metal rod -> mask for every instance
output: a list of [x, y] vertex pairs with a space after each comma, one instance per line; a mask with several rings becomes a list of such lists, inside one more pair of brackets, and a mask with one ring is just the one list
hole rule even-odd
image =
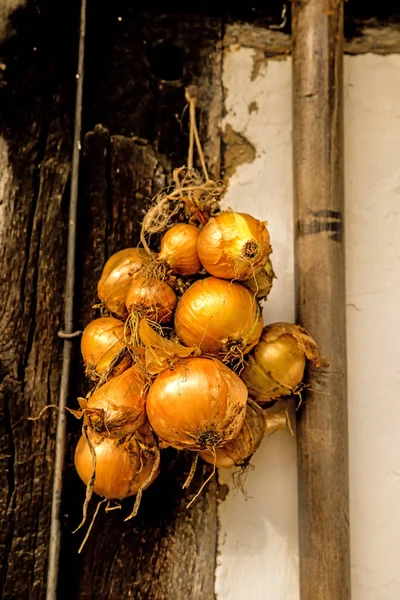
[[81, 0], [80, 27], [78, 58], [74, 132], [72, 160], [68, 234], [64, 316], [64, 332], [60, 332], [64, 341], [62, 371], [60, 387], [58, 419], [57, 423], [53, 488], [51, 511], [48, 569], [47, 577], [46, 600], [57, 600], [58, 571], [61, 540], [60, 511], [66, 442], [66, 414], [65, 409], [68, 395], [71, 359], [74, 340], [74, 306], [77, 214], [81, 139], [84, 66], [86, 22], [86, 0]]
[[348, 600], [350, 596], [350, 563], [349, 554], [347, 400], [345, 303], [345, 264], [343, 230], [344, 191], [343, 144], [343, 0], [293, 0], [292, 38], [293, 50], [293, 120], [295, 210], [296, 290], [298, 320], [317, 340], [330, 365], [325, 373], [310, 369], [310, 385], [303, 406], [298, 412], [298, 455], [300, 590], [301, 600]]

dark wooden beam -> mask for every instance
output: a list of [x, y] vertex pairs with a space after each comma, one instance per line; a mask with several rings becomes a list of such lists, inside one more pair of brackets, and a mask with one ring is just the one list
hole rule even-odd
[[318, 0], [293, 0], [293, 106], [296, 272], [296, 288], [298, 320], [318, 341], [331, 366], [324, 373], [311, 370], [304, 404], [298, 412], [298, 447], [300, 586], [302, 600], [348, 600], [350, 595], [347, 410], [345, 299], [345, 271], [343, 225], [344, 199], [343, 166], [343, 0], [322, 3]]

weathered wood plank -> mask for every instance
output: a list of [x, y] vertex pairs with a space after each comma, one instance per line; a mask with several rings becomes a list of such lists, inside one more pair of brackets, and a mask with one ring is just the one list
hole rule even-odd
[[[148, 200], [166, 181], [173, 167], [184, 165], [187, 151], [187, 115], [179, 122], [184, 104], [184, 88], [190, 82], [198, 83], [201, 95], [199, 121], [215, 172], [219, 164], [219, 115], [222, 107], [215, 98], [220, 91], [218, 43], [221, 29], [219, 21], [196, 16], [183, 18], [163, 16], [156, 19], [129, 11], [122, 14], [122, 22], [115, 20], [119, 28], [119, 40], [116, 44], [114, 25], [109, 26], [109, 36], [101, 41], [106, 48], [102, 50], [107, 57], [102, 63], [102, 77], [88, 82], [89, 94], [86, 126], [93, 129], [86, 134], [83, 168], [84, 188], [82, 195], [82, 234], [79, 244], [81, 268], [79, 288], [81, 297], [80, 326], [84, 326], [95, 314], [91, 307], [96, 301], [96, 287], [105, 258], [121, 248], [138, 244], [141, 217]], [[70, 419], [69, 467], [66, 474], [64, 511], [66, 515], [60, 569], [60, 598], [133, 598], [148, 600], [213, 599], [217, 525], [217, 485], [214, 479], [190, 509], [185, 507], [210, 471], [209, 466], [201, 465], [188, 493], [180, 489], [190, 468], [191, 457], [171, 451], [163, 452], [162, 472], [155, 484], [145, 493], [138, 517], [127, 523], [122, 520], [129, 512], [132, 502], [124, 502], [123, 510], [100, 515], [81, 555], [76, 553], [84, 533], [71, 534], [80, 518], [84, 489], [73, 468], [73, 448], [79, 434], [79, 425]], [[160, 74], [162, 65], [156, 65], [144, 41], [156, 45], [164, 39], [183, 52], [182, 79], [162, 82], [153, 72]], [[88, 54], [87, 72], [96, 71], [98, 58]], [[83, 368], [75, 376], [80, 381], [74, 393], [81, 393], [88, 386], [82, 382]], [[102, 37], [102, 15], [96, 14], [96, 35]], [[213, 98], [213, 121], [205, 109]], [[88, 37], [88, 47], [97, 43]]]
[[296, 295], [298, 320], [317, 340], [330, 365], [326, 372], [310, 371], [310, 388], [305, 391], [305, 401], [298, 415], [297, 443], [298, 455], [300, 590], [301, 600], [348, 600], [350, 596], [350, 547], [349, 538], [347, 404], [344, 247], [343, 232], [344, 197], [343, 150], [343, 0], [334, 1], [329, 12], [322, 10], [320, 0], [294, 0], [293, 7], [293, 130], [294, 155]]

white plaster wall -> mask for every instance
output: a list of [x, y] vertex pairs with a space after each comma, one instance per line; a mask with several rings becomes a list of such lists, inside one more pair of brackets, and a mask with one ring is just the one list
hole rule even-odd
[[[350, 457], [350, 496], [353, 600], [400, 600], [400, 414], [398, 407], [400, 378], [400, 55], [346, 57], [345, 111], [346, 221]], [[232, 47], [225, 55], [223, 76], [227, 110], [225, 122], [248, 139], [256, 147], [256, 158], [251, 164], [242, 164], [231, 178], [224, 204], [268, 220], [274, 249], [273, 260], [278, 277], [264, 311], [265, 322], [294, 318], [292, 193], [291, 164], [291, 59], [265, 62], [252, 81], [254, 50]], [[298, 600], [297, 482], [295, 441], [287, 431], [266, 439], [252, 461], [256, 468], [248, 474], [246, 486], [249, 497], [246, 502], [240, 492], [234, 493], [234, 484], [228, 472], [220, 471], [219, 477], [231, 490], [226, 500], [219, 505], [220, 532], [216, 587], [218, 600]], [[248, 112], [252, 101], [257, 103], [258, 111]]]

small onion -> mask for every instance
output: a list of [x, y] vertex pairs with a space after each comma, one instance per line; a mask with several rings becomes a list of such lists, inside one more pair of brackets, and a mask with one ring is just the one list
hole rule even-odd
[[124, 323], [112, 317], [102, 317], [92, 320], [86, 327], [83, 332], [81, 340], [81, 350], [86, 368], [87, 374], [93, 379], [97, 379], [106, 373], [107, 377], [116, 376], [120, 374], [128, 368], [131, 363], [131, 359], [128, 355], [124, 354], [126, 348], [125, 341], [125, 327]]
[[95, 433], [105, 435], [111, 438], [115, 438], [134, 433], [145, 422], [145, 400], [147, 389], [147, 382], [139, 367], [134, 365], [118, 376], [113, 378], [99, 388], [87, 400], [79, 399], [86, 425]]
[[281, 429], [286, 429], [287, 425], [287, 418], [286, 411], [282, 411], [277, 413], [266, 413], [254, 402], [250, 399], [248, 399], [244, 424], [237, 436], [225, 445], [212, 451], [206, 450], [199, 453], [200, 457], [207, 462], [219, 468], [226, 468], [239, 467], [244, 468], [248, 465], [251, 458], [260, 445], [265, 435], [270, 435]]
[[[147, 488], [159, 474], [157, 469], [152, 478], [147, 482], [152, 473], [157, 454], [154, 444], [148, 443], [148, 435], [143, 436], [140, 431], [134, 436], [130, 437], [123, 441], [89, 433], [89, 438], [96, 455], [96, 465], [94, 486], [93, 491], [99, 495], [109, 499], [123, 499], [136, 494], [141, 489]], [[86, 486], [90, 482], [93, 470], [92, 455], [87, 441], [82, 434], [79, 440], [75, 452], [75, 466], [79, 476]]]
[[259, 300], [265, 299], [269, 294], [272, 288], [273, 283], [273, 279], [276, 278], [270, 258], [265, 264], [260, 271], [250, 278], [241, 282], [244, 285], [254, 293], [256, 298]]
[[144, 275], [139, 274], [133, 278], [128, 290], [126, 297], [126, 306], [129, 313], [136, 313], [158, 323], [164, 323], [171, 320], [177, 301], [176, 295], [170, 285], [164, 281], [149, 279]]
[[224, 279], [230, 279], [247, 280], [262, 268], [271, 252], [270, 237], [266, 225], [248, 214], [226, 211], [219, 214], [209, 220], [200, 233], [198, 241], [198, 251], [200, 260], [205, 269], [212, 275]]
[[240, 374], [248, 388], [250, 396], [261, 404], [271, 402], [282, 396], [290, 396], [298, 390], [303, 379], [307, 358], [315, 367], [328, 366], [325, 360], [321, 355], [316, 343], [307, 331], [295, 324], [287, 323], [277, 323], [266, 326], [263, 330], [260, 340], [246, 360], [246, 365]]
[[186, 276], [198, 273], [202, 268], [197, 249], [197, 243], [199, 235], [199, 229], [192, 225], [184, 223], [179, 223], [171, 227], [164, 235], [161, 241], [161, 248], [157, 260], [164, 262], [169, 266], [173, 273]]
[[159, 374], [151, 386], [146, 405], [148, 418], [153, 429], [162, 441], [177, 449], [186, 449], [197, 451], [221, 446], [236, 437], [242, 426], [245, 416], [247, 388], [237, 375], [217, 359], [198, 357], [182, 360], [176, 363], [173, 369], [168, 369]]
[[177, 335], [185, 345], [192, 347], [198, 346], [203, 353], [211, 353], [219, 356], [224, 359], [237, 358], [249, 351], [258, 342], [262, 329], [262, 317], [260, 308], [252, 293], [241, 284], [220, 279], [210, 277], [203, 280], [198, 280], [184, 293], [179, 302], [175, 315], [175, 327]]
[[117, 252], [109, 258], [104, 267], [97, 288], [99, 298], [110, 311], [118, 316], [123, 318], [127, 316], [128, 312], [125, 303], [126, 296], [133, 277], [137, 273], [149, 262], [150, 258], [148, 254], [142, 249], [132, 248], [128, 248]]

